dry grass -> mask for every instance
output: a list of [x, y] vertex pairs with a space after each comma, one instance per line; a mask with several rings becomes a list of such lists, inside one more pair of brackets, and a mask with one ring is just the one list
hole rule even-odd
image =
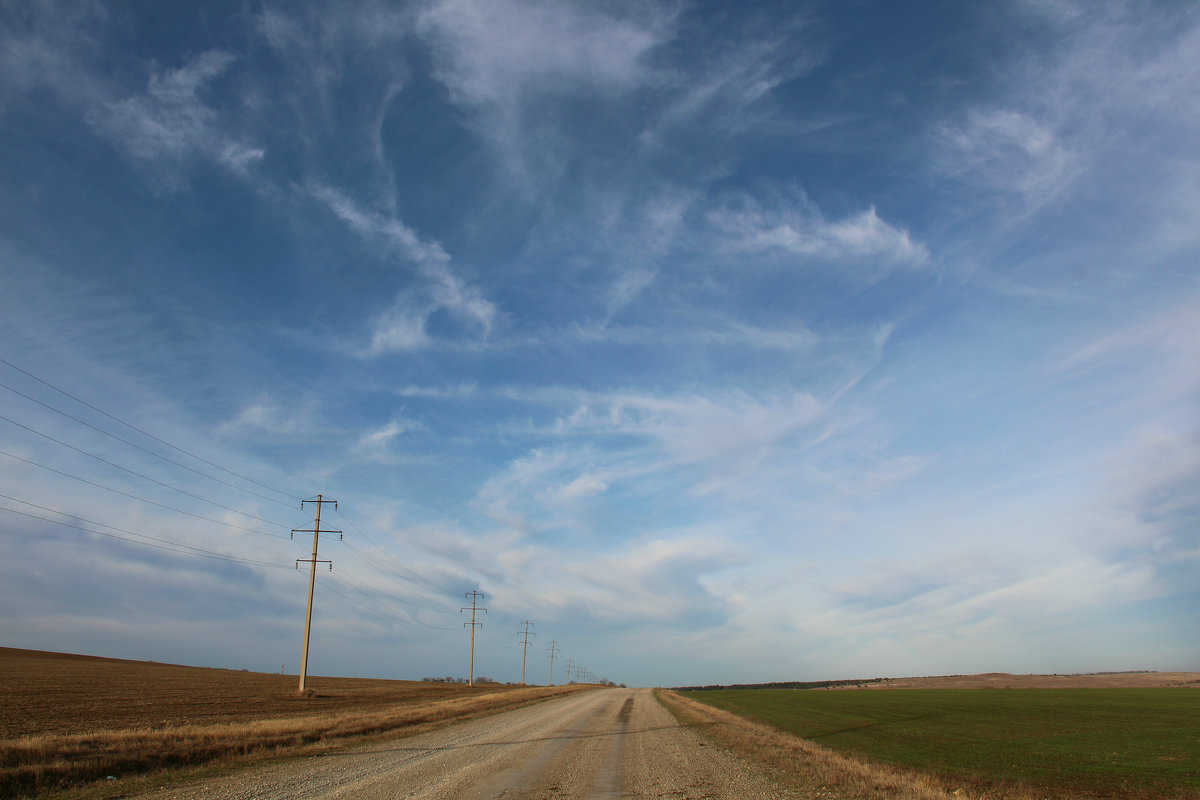
[[698, 702], [668, 690], [658, 690], [658, 697], [680, 721], [697, 728], [707, 737], [752, 762], [764, 767], [782, 784], [817, 798], [836, 800], [950, 800], [966, 798], [987, 798], [991, 800], [1040, 800], [1045, 796], [1035, 790], [1018, 787], [990, 787], [947, 784], [936, 777], [879, 764], [871, 764], [848, 757], [777, 729]]
[[444, 723], [514, 708], [575, 690], [571, 687], [473, 687], [438, 683], [317, 678], [310, 680], [315, 696], [306, 700], [295, 693], [295, 677], [192, 668], [0, 649], [0, 706], [5, 709], [0, 750], [0, 797], [34, 796], [115, 775], [124, 776], [195, 765], [296, 752], [315, 745], [325, 746], [371, 735], [420, 732]]

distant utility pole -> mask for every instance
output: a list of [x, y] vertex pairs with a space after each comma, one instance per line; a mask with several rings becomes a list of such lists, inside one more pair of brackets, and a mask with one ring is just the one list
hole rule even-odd
[[553, 686], [553, 669], [555, 657], [557, 650], [558, 642], [555, 640], [550, 643], [549, 652], [550, 667], [549, 676], [549, 681], [548, 686]]
[[521, 685], [525, 685], [525, 678], [527, 651], [529, 644], [529, 637], [532, 635], [536, 636], [536, 633], [531, 633], [530, 628], [532, 624], [528, 619], [522, 623], [524, 627], [523, 636], [523, 657], [522, 662]]
[[[478, 600], [486, 595], [473, 589], [472, 591], [464, 595], [472, 601], [470, 609], [472, 613], [471, 622], [463, 624], [469, 626], [471, 633], [469, 677], [468, 685], [473, 687], [473, 668], [475, 631], [476, 627], [482, 627], [483, 624], [475, 621], [477, 611], [482, 611], [487, 614], [487, 609], [479, 607], [477, 605]], [[464, 606], [459, 613], [468, 609]]]
[[[292, 537], [296, 533], [308, 532], [313, 534], [313, 544], [312, 555], [310, 559], [296, 559], [296, 569], [301, 562], [310, 563], [310, 579], [308, 593], [307, 609], [302, 652], [302, 660], [299, 678], [299, 692], [304, 693], [306, 683], [315, 579], [315, 571], [317, 562], [328, 563], [331, 572], [332, 566], [331, 561], [317, 558], [319, 534], [321, 533], [321, 511], [323, 503], [331, 502], [337, 510], [337, 500], [326, 500], [319, 494], [316, 500], [307, 500], [301, 501], [301, 508], [304, 509], [306, 503], [316, 503], [316, 511], [314, 528], [310, 530], [302, 529], [292, 529]], [[338, 533], [340, 538], [343, 532], [325, 529], [325, 533]]]
[[571, 681], [571, 676], [573, 659], [568, 659], [566, 667], [566, 678], [568, 685]]

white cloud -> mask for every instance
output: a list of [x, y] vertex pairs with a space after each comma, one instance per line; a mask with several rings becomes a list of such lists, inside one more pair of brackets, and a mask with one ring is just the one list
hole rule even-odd
[[19, 13], [6, 14], [0, 24], [0, 73], [6, 77], [0, 84], [0, 113], [9, 101], [34, 88], [47, 88], [73, 104], [85, 103], [90, 97], [105, 91], [104, 85], [86, 64], [101, 49], [97, 34], [108, 21], [108, 12], [100, 2], [85, 0], [66, 2], [44, 1], [26, 4]]
[[525, 91], [571, 91], [581, 85], [608, 88], [629, 87], [642, 79], [641, 58], [659, 42], [659, 34], [643, 20], [619, 20], [584, 6], [533, 0], [441, 0], [420, 15], [419, 29], [434, 44], [439, 64], [437, 73], [460, 103], [497, 108], [503, 117], [516, 116], [515, 105]]
[[747, 198], [741, 209], [725, 207], [709, 213], [709, 222], [718, 233], [726, 247], [750, 252], [778, 249], [798, 255], [837, 261], [868, 261], [873, 265], [889, 265], [919, 266], [928, 260], [928, 249], [919, 242], [914, 241], [906, 230], [893, 226], [880, 218], [874, 206], [860, 213], [840, 220], [830, 221], [808, 202], [799, 207], [768, 211]]
[[598, 495], [608, 490], [608, 483], [590, 474], [586, 474], [578, 477], [566, 484], [543, 494], [545, 498], [555, 505], [569, 505], [584, 499]]
[[439, 310], [445, 310], [472, 327], [480, 340], [486, 340], [497, 317], [497, 309], [477, 288], [468, 285], [451, 272], [449, 256], [439, 243], [423, 240], [416, 232], [394, 217], [364, 210], [336, 189], [321, 185], [309, 187], [310, 196], [324, 204], [353, 231], [368, 241], [381, 245], [384, 251], [401, 256], [415, 263], [425, 282], [418, 290], [399, 294], [392, 307], [375, 318], [366, 353], [371, 356], [423, 348], [435, 342], [427, 328], [430, 317]]
[[606, 313], [606, 321], [610, 319], [642, 292], [653, 283], [657, 273], [651, 269], [635, 269], [624, 271], [609, 288], [607, 292]]
[[1141, 204], [1157, 210], [1150, 218], [1174, 218], [1178, 210], [1171, 202], [1186, 191], [1192, 154], [1200, 123], [1200, 100], [1193, 88], [1200, 79], [1200, 25], [1180, 6], [1162, 6], [1149, 10], [1127, 2], [1077, 3], [1064, 0], [1052, 3], [1022, 3], [1022, 11], [1054, 41], [1052, 48], [1030, 48], [1000, 75], [1002, 88], [992, 103], [976, 105], [937, 125], [934, 132], [935, 162], [944, 173], [997, 193], [994, 200], [1002, 204], [1016, 197], [1015, 215], [1023, 216], [1059, 199], [1097, 197], [1119, 192], [1126, 206], [1136, 210]]
[[218, 435], [226, 437], [265, 433], [274, 436], [287, 436], [311, 433], [320, 429], [319, 412], [319, 402], [315, 397], [309, 396], [292, 405], [281, 404], [264, 393], [252, 404], [244, 408], [232, 419], [222, 423], [215, 429]]
[[541, 111], [540, 100], [575, 97], [590, 92], [597, 96], [630, 91], [648, 78], [644, 59], [664, 37], [663, 26], [656, 18], [617, 18], [584, 4], [551, 2], [547, 0], [441, 0], [421, 14], [417, 28], [433, 49], [436, 76], [448, 87], [452, 101], [474, 112], [476, 131], [497, 150], [510, 175], [527, 182], [537, 169], [557, 173], [560, 150], [574, 147], [569, 138], [556, 135], [551, 118], [532, 119]]
[[[715, 136], [724, 139], [753, 128], [767, 120], [774, 110], [764, 103], [781, 83], [801, 77], [816, 67], [825, 58], [825, 48], [818, 42], [805, 40], [799, 35], [808, 22], [802, 15], [789, 18], [773, 18], [769, 31], [752, 27], [748, 34], [724, 33], [735, 41], [713, 52], [692, 52], [686, 68], [666, 73], [657, 81], [670, 89], [670, 95], [639, 136], [640, 143], [650, 151], [677, 146], [677, 137], [689, 135], [700, 124], [706, 137]], [[709, 168], [724, 169], [710, 163]]]
[[690, 613], [719, 611], [724, 605], [705, 589], [701, 579], [707, 573], [721, 571], [741, 562], [746, 556], [722, 537], [687, 533], [671, 537], [663, 537], [630, 543], [618, 551], [605, 554], [590, 554], [587, 558], [569, 563], [564, 571], [572, 582], [562, 588], [564, 604], [578, 604], [596, 618], [641, 623], [649, 621], [679, 622]]
[[395, 418], [379, 428], [362, 433], [354, 447], [354, 453], [386, 462], [390, 457], [392, 446], [396, 439], [405, 433], [423, 428], [422, 424], [416, 421], [402, 418]]
[[325, 205], [353, 231], [366, 238], [382, 242], [388, 250], [396, 252], [428, 269], [434, 269], [449, 262], [450, 258], [438, 242], [426, 242], [413, 230], [397, 219], [363, 209], [336, 188], [314, 183], [308, 190], [311, 196]]
[[191, 158], [201, 156], [223, 163], [238, 173], [245, 173], [249, 165], [263, 157], [264, 150], [234, 141], [220, 128], [218, 111], [204, 103], [201, 94], [237, 60], [233, 54], [223, 50], [208, 50], [176, 69], [151, 73], [145, 93], [98, 105], [87, 112], [85, 118], [91, 127], [124, 149], [134, 161], [154, 167], [150, 177], [159, 189], [177, 189], [182, 180], [179, 170]]
[[577, 401], [550, 428], [523, 432], [538, 439], [539, 445], [507, 465], [483, 484], [476, 496], [475, 506], [507, 529], [533, 535], [556, 529], [575, 535], [593, 529], [591, 512], [624, 497], [643, 497], [652, 485], [681, 496], [746, 495], [765, 485], [795, 480], [795, 472], [785, 466], [800, 446], [794, 439], [820, 419], [826, 409], [815, 397], [801, 393], [762, 400], [739, 393], [730, 396], [665, 398], [636, 394], [568, 393], [555, 402], [567, 402], [572, 395]]
[[1010, 188], [1024, 195], [1029, 202], [1043, 203], [1066, 186], [1074, 175], [1078, 157], [1051, 126], [1028, 113], [1009, 108], [987, 109], [976, 108], [970, 111], [964, 121], [941, 127], [939, 157], [943, 169], [952, 176], [1001, 189]]
[[1070, 355], [1048, 364], [1047, 371], [1053, 381], [1094, 386], [1089, 392], [1092, 398], [1106, 398], [1106, 403], [1098, 410], [1106, 419], [1135, 420], [1137, 428], [1159, 425], [1174, 428], [1175, 436], [1186, 439], [1191, 436], [1196, 422], [1195, 409], [1200, 406], [1200, 378], [1194, 366], [1200, 361], [1200, 296], [1190, 286], [1169, 304], [1156, 310], [1149, 317], [1133, 320], [1076, 345]]
[[431, 306], [416, 306], [406, 298], [400, 297], [391, 308], [376, 317], [373, 321], [367, 354], [372, 356], [384, 354], [418, 350], [431, 344], [432, 340], [425, 330], [427, 321], [435, 309]]

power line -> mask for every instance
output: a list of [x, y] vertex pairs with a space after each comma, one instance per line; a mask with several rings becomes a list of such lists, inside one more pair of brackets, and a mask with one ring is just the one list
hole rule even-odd
[[89, 428], [154, 457], [223, 485], [265, 500], [290, 507], [290, 504], [277, 499], [236, 485], [210, 475], [202, 471], [169, 458], [67, 413], [31, 396], [0, 382], [0, 387]]
[[[422, 588], [403, 576], [396, 573], [385, 566], [371, 560], [367, 554], [347, 542], [344, 543], [347, 548], [364, 559], [366, 563], [382, 573], [404, 582], [411, 587], [417, 592], [420, 592]], [[452, 612], [452, 608], [448, 606], [443, 606], [425, 605], [430, 610]], [[435, 601], [435, 599], [426, 594], [419, 594], [418, 596], [428, 601]]]
[[[435, 630], [452, 631], [457, 629], [429, 624], [390, 607], [381, 602], [375, 597], [367, 593], [367, 589], [361, 586], [349, 577], [347, 571], [343, 568], [334, 573], [332, 577], [334, 581], [342, 583], [356, 592], [367, 601], [377, 606], [373, 609], [345, 595], [341, 595], [346, 599], [374, 613], [385, 615], [402, 622]], [[398, 603], [403, 604], [401, 599], [377, 589], [369, 590]]]
[[[435, 584], [397, 561], [395, 562], [397, 569], [402, 570], [412, 576], [412, 579], [444, 595], [453, 595], [457, 590]], [[338, 514], [360, 535], [388, 559], [394, 559], [389, 553], [348, 517], [345, 513], [335, 509]]]
[[263, 522], [285, 528], [287, 526], [216, 502], [187, 491], [115, 463], [95, 454], [69, 444], [9, 418], [1, 415], [0, 419], [56, 443], [113, 467], [129, 473], [148, 481], [217, 507]]
[[151, 500], [68, 473], [5, 451], [0, 450], [0, 455], [8, 457], [104, 490], [168, 510], [209, 522], [248, 532], [276, 538], [284, 538], [282, 535], [248, 528], [201, 515]]
[[201, 462], [253, 484], [294, 500], [302, 499], [291, 493], [283, 491], [215, 463], [158, 437], [99, 408], [55, 385], [0, 357], [0, 362], [21, 373], [89, 408], [172, 449], [182, 453]]
[[190, 555], [271, 568], [289, 568], [288, 566], [239, 557], [198, 548], [170, 540], [153, 537], [42, 506], [5, 495], [0, 496], [6, 499], [93, 525], [124, 533], [136, 538], [131, 538], [103, 532], [7, 507], [0, 505], [0, 510], [19, 515], [79, 530], [144, 546]]

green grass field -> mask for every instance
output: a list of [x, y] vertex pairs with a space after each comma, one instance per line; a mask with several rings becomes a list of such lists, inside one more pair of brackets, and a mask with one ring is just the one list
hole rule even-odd
[[770, 724], [833, 749], [870, 760], [980, 783], [1022, 783], [1099, 795], [1200, 797], [1200, 691], [1192, 689], [1150, 689], [904, 690], [827, 691], [767, 690], [720, 690], [688, 692], [691, 698]]

